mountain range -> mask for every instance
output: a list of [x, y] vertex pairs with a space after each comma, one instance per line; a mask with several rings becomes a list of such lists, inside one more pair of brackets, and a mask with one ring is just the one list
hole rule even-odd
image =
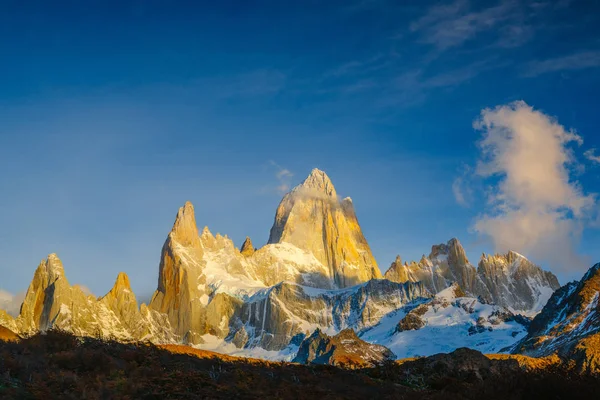
[[[110, 292], [98, 298], [69, 283], [57, 254], [51, 254], [37, 266], [17, 317], [0, 310], [0, 325], [22, 337], [55, 328], [79, 335], [126, 341], [147, 341], [163, 344], [185, 344], [232, 354], [287, 360], [340, 360], [357, 351], [371, 354], [374, 360], [422, 356], [468, 347], [489, 353], [513, 351], [536, 356], [556, 353], [583, 354], [582, 359], [590, 360], [586, 349], [599, 340], [598, 294], [600, 290], [600, 264], [593, 267], [582, 280], [561, 287], [556, 277], [512, 250], [506, 254], [482, 255], [476, 267], [467, 259], [465, 250], [456, 238], [435, 246], [418, 261], [402, 262], [399, 255], [383, 276], [361, 230], [352, 200], [348, 198], [340, 199], [329, 177], [315, 168], [306, 179], [284, 196], [277, 209], [267, 244], [257, 249], [248, 237], [238, 249], [228, 236], [213, 235], [206, 226], [200, 233], [190, 201], [179, 209], [161, 252], [157, 288], [148, 304], [139, 305], [126, 274], [120, 272]], [[336, 350], [329, 355], [316, 352], [316, 348]], [[351, 349], [344, 349], [344, 343], [352, 343]]]

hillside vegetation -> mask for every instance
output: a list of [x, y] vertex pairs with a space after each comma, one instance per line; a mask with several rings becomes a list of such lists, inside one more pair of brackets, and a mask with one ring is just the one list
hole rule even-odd
[[452, 353], [396, 362], [388, 362], [379, 367], [359, 370], [348, 370], [325, 365], [303, 365], [232, 357], [181, 346], [157, 346], [141, 343], [127, 344], [73, 336], [64, 332], [52, 331], [15, 342], [0, 341], [0, 399], [235, 399], [271, 398], [280, 399], [361, 399], [366, 398], [401, 399], [481, 399], [544, 398], [553, 399], [594, 398], [600, 385], [600, 379], [571, 372], [560, 364], [551, 362], [539, 363], [540, 368], [526, 368], [527, 358], [497, 357], [489, 358], [474, 350], [460, 349]]

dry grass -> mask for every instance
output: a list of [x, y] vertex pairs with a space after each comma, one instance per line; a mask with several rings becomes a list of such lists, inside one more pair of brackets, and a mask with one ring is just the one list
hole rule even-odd
[[[0, 341], [0, 399], [280, 399], [449, 399], [568, 398], [594, 398], [600, 385], [600, 379], [577, 375], [553, 365], [553, 360], [537, 360], [524, 357], [490, 356], [494, 368], [484, 367], [476, 374], [460, 365], [465, 359], [455, 355], [452, 362], [436, 364], [434, 357], [387, 363], [381, 367], [359, 370], [349, 370], [328, 366], [307, 366], [295, 364], [233, 357], [177, 345], [156, 346], [147, 344], [126, 344], [87, 338], [78, 338], [62, 332], [50, 332], [45, 335], [38, 335], [15, 342]], [[483, 359], [478, 353], [472, 355], [473, 359]], [[535, 366], [525, 370], [519, 365]]]

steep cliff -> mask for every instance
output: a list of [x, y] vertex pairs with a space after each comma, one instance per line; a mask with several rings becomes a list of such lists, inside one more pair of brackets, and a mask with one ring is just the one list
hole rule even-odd
[[576, 353], [578, 362], [590, 364], [584, 369], [595, 369], [596, 372], [600, 372], [600, 349], [595, 346], [599, 343], [600, 333], [600, 264], [595, 264], [583, 277], [580, 282], [572, 282], [562, 287], [554, 293], [544, 308], [532, 321], [527, 337], [515, 348], [515, 352], [533, 356], [545, 356], [557, 352], [561, 355], [571, 357]]
[[340, 201], [329, 177], [322, 171], [314, 169], [304, 182], [285, 195], [277, 210], [274, 224], [271, 230], [268, 243], [289, 243], [314, 255], [318, 261], [328, 268], [325, 275], [332, 279], [339, 288], [347, 287], [376, 278], [381, 278], [381, 273], [358, 223], [352, 202], [349, 198]]
[[297, 355], [292, 361], [303, 364], [324, 364], [338, 366], [342, 366], [346, 368], [371, 368], [384, 363], [395, 359], [395, 355], [390, 350], [383, 346], [368, 343], [360, 339], [352, 329], [346, 329], [334, 336], [329, 336], [318, 329], [301, 343]]
[[434, 245], [428, 257], [423, 256], [419, 262], [402, 263], [399, 256], [385, 273], [384, 278], [397, 282], [420, 281], [433, 293], [437, 293], [456, 282], [467, 294], [478, 297], [484, 301], [506, 307], [524, 314], [534, 314], [540, 311], [553, 292], [559, 288], [558, 280], [551, 272], [545, 271], [519, 254], [511, 251], [505, 255], [482, 256], [477, 269], [468, 260], [463, 247], [457, 239], [452, 239], [446, 244]]

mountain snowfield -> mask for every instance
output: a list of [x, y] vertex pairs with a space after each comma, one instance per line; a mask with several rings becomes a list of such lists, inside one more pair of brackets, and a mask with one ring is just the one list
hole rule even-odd
[[361, 229], [351, 200], [338, 198], [332, 183], [324, 172], [314, 169], [306, 180], [285, 196], [278, 208], [268, 244], [256, 250], [248, 237], [240, 251], [227, 236], [213, 235], [208, 228], [198, 231], [193, 205], [189, 202], [179, 209], [173, 227], [162, 248], [157, 289], [149, 303], [139, 306], [126, 274], [120, 273], [113, 287], [104, 297], [96, 298], [69, 284], [61, 262], [54, 253], [41, 262], [29, 287], [18, 318], [0, 311], [0, 324], [22, 335], [57, 327], [83, 336], [95, 336], [125, 341], [146, 340], [158, 343], [180, 343], [234, 355], [291, 360], [301, 343], [317, 329], [330, 336], [351, 328], [361, 339], [390, 348], [397, 357], [423, 356], [467, 346], [485, 352], [504, 351], [526, 336], [528, 320], [516, 314], [535, 315], [558, 286], [557, 278], [513, 251], [505, 255], [482, 256], [477, 268], [470, 264], [459, 241], [455, 239], [432, 247], [430, 255], [416, 262], [402, 264], [399, 256], [383, 278]]
[[383, 345], [392, 350], [399, 359], [432, 355], [442, 352], [450, 352], [458, 348], [467, 347], [486, 353], [497, 353], [508, 350], [511, 345], [526, 336], [527, 328], [524, 319], [516, 317], [507, 309], [493, 305], [483, 304], [474, 297], [456, 296], [456, 286], [452, 286], [438, 293], [433, 300], [427, 301], [418, 307], [422, 309], [420, 317], [423, 326], [414, 329], [398, 331], [398, 323], [404, 319], [409, 312], [416, 308], [405, 307], [387, 315], [378, 325], [363, 332], [359, 336], [365, 341]]

